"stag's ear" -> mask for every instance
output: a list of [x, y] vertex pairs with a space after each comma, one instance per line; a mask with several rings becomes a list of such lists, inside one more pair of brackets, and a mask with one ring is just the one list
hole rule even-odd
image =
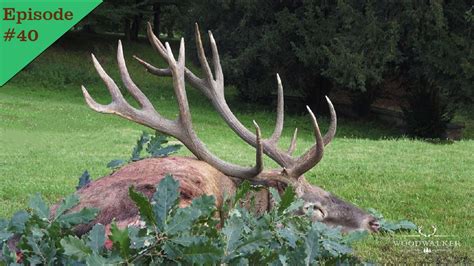
[[321, 204], [313, 202], [305, 202], [303, 206], [303, 212], [306, 216], [307, 214], [313, 222], [320, 221], [324, 220], [324, 219], [327, 215], [327, 213], [323, 207], [322, 208]]

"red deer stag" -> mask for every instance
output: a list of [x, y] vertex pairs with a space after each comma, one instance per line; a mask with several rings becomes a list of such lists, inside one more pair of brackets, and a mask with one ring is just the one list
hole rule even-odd
[[[149, 197], [153, 194], [156, 185], [168, 172], [180, 181], [181, 206], [186, 206], [195, 197], [205, 194], [214, 195], [218, 206], [222, 204], [224, 194], [228, 195], [234, 192], [240, 180], [245, 180], [274, 187], [293, 186], [298, 196], [306, 202], [299, 214], [314, 208], [312, 219], [334, 226], [340, 226], [346, 231], [359, 229], [377, 231], [379, 226], [378, 221], [372, 216], [351, 204], [341, 200], [330, 193], [307, 182], [303, 175], [322, 159], [324, 148], [334, 137], [336, 130], [336, 114], [331, 101], [327, 98], [330, 110], [331, 120], [327, 134], [322, 136], [313, 112], [308, 108], [316, 140], [315, 144], [299, 158], [291, 157], [296, 145], [296, 129], [288, 151], [279, 149], [277, 144], [282, 132], [284, 116], [283, 89], [280, 79], [277, 74], [278, 88], [277, 117], [275, 130], [270, 138], [262, 139], [259, 127], [255, 121], [256, 134], [249, 131], [236, 117], [231, 111], [224, 97], [224, 78], [217, 48], [213, 35], [209, 32], [212, 55], [213, 72], [208, 62], [204, 51], [198, 26], [196, 25], [196, 40], [199, 60], [203, 69], [204, 78], [199, 78], [185, 66], [185, 41], [181, 39], [178, 61], [174, 57], [168, 42], [164, 45], [153, 33], [149, 23], [147, 30], [150, 42], [170, 67], [163, 69], [159, 69], [141, 59], [135, 57], [149, 72], [158, 76], [171, 76], [179, 108], [179, 117], [175, 120], [169, 120], [156, 111], [152, 104], [132, 80], [126, 67], [121, 43], [118, 44], [117, 60], [123, 84], [140, 105], [138, 109], [131, 106], [124, 98], [117, 85], [105, 71], [93, 54], [92, 59], [98, 73], [105, 83], [112, 97], [112, 102], [107, 105], [99, 104], [91, 97], [86, 88], [81, 87], [88, 106], [97, 112], [115, 114], [177, 138], [198, 158], [180, 157], [158, 158], [148, 159], [132, 163], [107, 176], [101, 178], [78, 191], [82, 203], [75, 208], [94, 207], [101, 209], [95, 222], [77, 229], [79, 234], [86, 232], [96, 223], [109, 224], [114, 217], [122, 227], [136, 222], [139, 218], [137, 209], [128, 197], [128, 187], [132, 185]], [[212, 103], [215, 108], [232, 130], [246, 142], [256, 148], [256, 162], [254, 167], [242, 167], [222, 160], [213, 154], [200, 140], [193, 129], [185, 87], [185, 81], [202, 92]], [[256, 195], [256, 206], [252, 207], [257, 213], [271, 208], [268, 190], [264, 189]], [[264, 172], [262, 159], [264, 153], [283, 168]]]

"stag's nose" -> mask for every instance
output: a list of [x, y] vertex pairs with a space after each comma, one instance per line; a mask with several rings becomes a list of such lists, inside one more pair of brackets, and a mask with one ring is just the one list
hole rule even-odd
[[372, 218], [368, 220], [368, 227], [370, 231], [374, 232], [378, 232], [380, 228], [380, 226], [379, 222], [376, 218], [372, 217], [370, 217]]

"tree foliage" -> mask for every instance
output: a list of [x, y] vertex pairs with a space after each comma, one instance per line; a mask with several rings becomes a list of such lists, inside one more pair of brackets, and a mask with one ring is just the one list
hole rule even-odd
[[[333, 2], [321, 1], [257, 1], [253, 2], [243, 1], [214, 1], [208, 5], [194, 4], [188, 11], [186, 25], [193, 21], [198, 21], [204, 28], [212, 30], [218, 41], [223, 60], [227, 80], [238, 87], [243, 97], [255, 100], [267, 96], [276, 90], [274, 74], [278, 72], [283, 77], [287, 94], [305, 95], [309, 104], [321, 109], [321, 101], [331, 88], [335, 86], [364, 92], [372, 89], [382, 81], [388, 64], [396, 61], [398, 29], [396, 23], [382, 19], [377, 12], [378, 5], [370, 2], [342, 1]], [[192, 36], [190, 27], [186, 36]]]
[[[136, 39], [146, 20], [153, 21], [156, 34], [166, 32], [169, 39], [180, 33], [188, 39], [194, 39], [194, 23], [198, 22], [202, 30], [212, 30], [218, 44], [227, 85], [236, 85], [243, 100], [267, 102], [270, 96], [276, 94], [276, 73], [280, 74], [284, 83], [286, 96], [298, 96], [310, 107], [318, 113], [327, 112], [325, 97], [334, 89], [346, 90], [351, 97], [354, 111], [361, 115], [369, 114], [371, 103], [380, 96], [382, 86], [393, 81], [399, 85], [406, 98], [397, 100], [404, 109], [408, 133], [420, 136], [440, 137], [459, 102], [466, 104], [474, 103], [474, 55], [472, 30], [474, 21], [472, 3], [466, 0], [456, 1], [393, 1], [389, 2], [344, 0], [332, 1], [308, 1], [294, 0], [272, 1], [251, 1], [231, 0], [219, 1], [122, 0], [118, 1], [106, 1], [86, 21], [111, 31], [124, 31], [127, 39]], [[195, 51], [194, 42], [190, 40], [187, 51]]]
[[155, 32], [158, 36], [161, 32], [166, 32], [168, 36], [172, 38], [176, 22], [180, 15], [180, 7], [186, 4], [188, 1], [164, 0], [106, 0], [91, 14], [87, 18], [83, 23], [85, 29], [114, 32], [120, 32], [124, 34], [126, 40], [133, 41], [137, 41], [140, 32], [144, 32], [144, 26], [146, 21], [154, 22]]
[[[428, 116], [426, 121], [439, 121], [433, 135], [439, 135], [445, 125], [452, 117], [451, 109], [456, 106], [454, 102], [472, 103], [474, 99], [473, 42], [472, 35], [473, 21], [472, 6], [469, 1], [398, 1], [392, 2], [340, 0], [333, 1], [250, 1], [227, 0], [202, 3], [189, 3], [181, 21], [186, 37], [193, 36], [193, 24], [196, 20], [203, 29], [212, 30], [219, 46], [227, 83], [236, 85], [243, 99], [258, 101], [277, 91], [274, 73], [281, 73], [287, 95], [300, 95], [317, 111], [327, 110], [323, 97], [333, 88], [349, 90], [356, 104], [365, 105], [366, 110], [377, 97], [384, 80], [395, 79], [401, 82], [407, 97], [436, 97], [425, 111]], [[407, 109], [419, 114], [420, 108], [410, 100]], [[409, 112], [405, 112], [408, 122], [418, 120]], [[414, 127], [419, 129], [427, 126], [415, 124]], [[436, 113], [429, 113], [430, 110], [440, 110]]]

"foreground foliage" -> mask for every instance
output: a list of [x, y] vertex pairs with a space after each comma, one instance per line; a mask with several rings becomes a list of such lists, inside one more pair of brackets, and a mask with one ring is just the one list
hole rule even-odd
[[[98, 210], [86, 209], [76, 213], [67, 213], [67, 210], [75, 206], [78, 202], [77, 196], [68, 196], [61, 204], [54, 216], [49, 215], [49, 208], [38, 194], [30, 200], [30, 212], [22, 211], [15, 214], [10, 221], [2, 220], [0, 224], [0, 238], [4, 263], [42, 264], [47, 265], [84, 263], [88, 265], [94, 265], [110, 263], [119, 264], [125, 263], [144, 264], [157, 263], [224, 264], [312, 264], [318, 261], [337, 261], [352, 260], [350, 244], [366, 236], [367, 232], [356, 232], [343, 236], [338, 229], [329, 228], [320, 223], [310, 223], [306, 217], [293, 215], [293, 211], [302, 205], [291, 188], [280, 197], [276, 191], [272, 191], [275, 209], [259, 217], [248, 212], [240, 204], [252, 187], [247, 184], [242, 185], [235, 196], [228, 199], [224, 208], [217, 210], [213, 196], [204, 196], [196, 199], [187, 208], [178, 208], [179, 192], [179, 184], [171, 176], [167, 176], [157, 185], [157, 189], [151, 200], [131, 187], [128, 193], [139, 209], [143, 223], [139, 226], [119, 229], [114, 222], [110, 227], [110, 235], [106, 237], [106, 227], [98, 223], [89, 233], [80, 238], [75, 236], [71, 228], [75, 225], [92, 221]], [[9, 249], [6, 241], [12, 237], [18, 239], [17, 251]], [[217, 218], [216, 213], [221, 217], [226, 217], [225, 222]]]
[[[136, 161], [141, 160], [147, 158], [155, 158], [166, 157], [177, 152], [181, 147], [183, 145], [177, 144], [168, 145], [168, 140], [166, 135], [162, 135], [157, 132], [156, 131], [154, 136], [150, 136], [147, 132], [144, 131], [133, 148], [132, 151], [131, 156], [128, 160], [120, 159], [115, 159], [111, 161], [106, 166], [111, 169], [116, 169], [122, 166], [127, 163]], [[146, 155], [144, 156], [141, 155], [144, 148], [145, 148]]]
[[[20, 211], [14, 214], [10, 221], [0, 219], [0, 243], [1, 249], [0, 262], [12, 264], [23, 262], [34, 265], [39, 264], [47, 265], [64, 264], [69, 264], [72, 262], [70, 258], [64, 256], [66, 247], [63, 245], [68, 239], [76, 242], [80, 240], [75, 237], [72, 228], [76, 225], [91, 222], [98, 213], [98, 209], [84, 209], [75, 213], [67, 213], [67, 211], [79, 203], [79, 198], [75, 195], [68, 196], [59, 205], [54, 216], [50, 216], [50, 209], [42, 199], [40, 195], [36, 194], [30, 201], [29, 205], [30, 211]], [[13, 250], [8, 247], [7, 240], [9, 244], [16, 243], [18, 250]]]

